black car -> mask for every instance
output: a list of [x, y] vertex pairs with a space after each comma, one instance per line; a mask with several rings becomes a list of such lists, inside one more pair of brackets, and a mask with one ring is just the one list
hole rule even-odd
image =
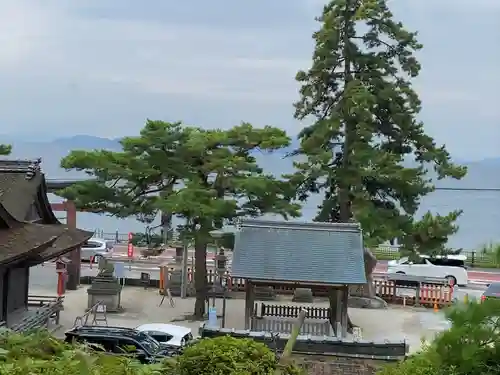
[[120, 327], [98, 326], [79, 326], [67, 331], [65, 341], [69, 343], [77, 342], [84, 343], [91, 345], [95, 350], [102, 351], [118, 355], [134, 355], [141, 363], [151, 363], [160, 361], [166, 357], [170, 357], [177, 354], [173, 350], [163, 347], [155, 340], [145, 333], [133, 329]]
[[496, 283], [491, 283], [485, 291], [482, 296], [481, 299], [483, 301], [487, 299], [500, 299], [500, 282], [494, 282]]

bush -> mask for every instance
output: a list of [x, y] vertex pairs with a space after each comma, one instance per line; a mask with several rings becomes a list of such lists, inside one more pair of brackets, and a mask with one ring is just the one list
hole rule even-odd
[[[274, 353], [265, 345], [250, 339], [238, 339], [228, 336], [209, 339], [203, 339], [185, 350], [182, 355], [178, 359], [178, 369], [179, 375], [192, 375], [197, 374], [201, 375], [205, 374], [210, 375], [265, 375], [274, 374], [277, 364], [277, 359]], [[286, 374], [301, 374], [301, 370], [292, 365], [287, 367], [284, 372]]]
[[394, 366], [387, 367], [380, 371], [378, 375], [490, 375], [500, 375], [500, 301], [488, 299], [482, 303], [471, 302], [464, 305], [459, 305], [449, 309], [446, 314], [452, 325], [450, 329], [439, 334], [433, 342], [425, 346], [421, 352]]
[[[0, 332], [0, 374], [19, 375], [35, 375], [39, 374], [50, 375], [75, 375], [79, 374], [92, 375], [196, 375], [208, 374], [213, 375], [272, 375], [277, 365], [277, 360], [274, 354], [267, 346], [249, 339], [237, 339], [230, 337], [220, 337], [212, 339], [204, 339], [187, 348], [181, 356], [174, 358], [166, 359], [163, 363], [148, 365], [141, 364], [132, 358], [120, 356], [114, 356], [96, 352], [90, 348], [83, 345], [71, 345], [53, 337], [46, 331], [41, 331], [26, 335], [20, 335], [6, 330]], [[300, 369], [290, 364], [283, 371], [283, 375], [298, 375], [303, 374]]]

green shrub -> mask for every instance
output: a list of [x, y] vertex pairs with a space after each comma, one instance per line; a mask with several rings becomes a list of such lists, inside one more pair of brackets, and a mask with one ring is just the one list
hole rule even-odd
[[482, 303], [471, 302], [467, 304], [456, 306], [447, 310], [445, 315], [452, 324], [451, 328], [439, 334], [432, 343], [424, 347], [421, 352], [394, 366], [390, 366], [381, 370], [377, 375], [500, 375], [500, 301], [493, 299], [488, 299]]
[[[228, 336], [209, 339], [203, 339], [185, 350], [182, 355], [178, 359], [178, 369], [179, 375], [262, 375], [269, 375], [273, 374], [277, 364], [277, 360], [275, 354], [265, 345], [250, 339], [238, 339]], [[293, 374], [301, 374], [300, 370], [294, 366], [288, 366], [285, 373], [290, 375]]]
[[[267, 346], [249, 339], [236, 339], [228, 336], [211, 339], [204, 339], [186, 349], [182, 356], [166, 359], [163, 363], [147, 365], [142, 364], [130, 357], [116, 356], [94, 351], [85, 345], [71, 345], [53, 337], [46, 331], [41, 331], [26, 335], [21, 335], [5, 330], [0, 332], [0, 374], [19, 375], [78, 375], [82, 374], [89, 375], [201, 375], [205, 374], [216, 375], [272, 375], [277, 365], [277, 360], [274, 354]], [[289, 364], [283, 371], [283, 375], [303, 375], [301, 369]]]

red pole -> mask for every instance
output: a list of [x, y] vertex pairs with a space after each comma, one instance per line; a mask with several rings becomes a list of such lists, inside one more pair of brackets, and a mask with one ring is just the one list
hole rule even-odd
[[130, 259], [131, 257], [132, 259], [134, 250], [132, 242], [133, 238], [133, 234], [134, 233], [130, 232], [128, 234], [128, 249], [127, 254]]
[[57, 295], [60, 297], [64, 295], [65, 291], [64, 285], [65, 283], [65, 270], [61, 269], [62, 270], [57, 270], [58, 275], [57, 290]]

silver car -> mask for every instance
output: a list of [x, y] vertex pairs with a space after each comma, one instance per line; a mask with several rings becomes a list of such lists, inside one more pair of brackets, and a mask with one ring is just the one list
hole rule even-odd
[[98, 256], [106, 256], [109, 250], [109, 247], [104, 239], [96, 238], [90, 238], [81, 248], [81, 260], [90, 262], [92, 259], [94, 262], [98, 262]]

